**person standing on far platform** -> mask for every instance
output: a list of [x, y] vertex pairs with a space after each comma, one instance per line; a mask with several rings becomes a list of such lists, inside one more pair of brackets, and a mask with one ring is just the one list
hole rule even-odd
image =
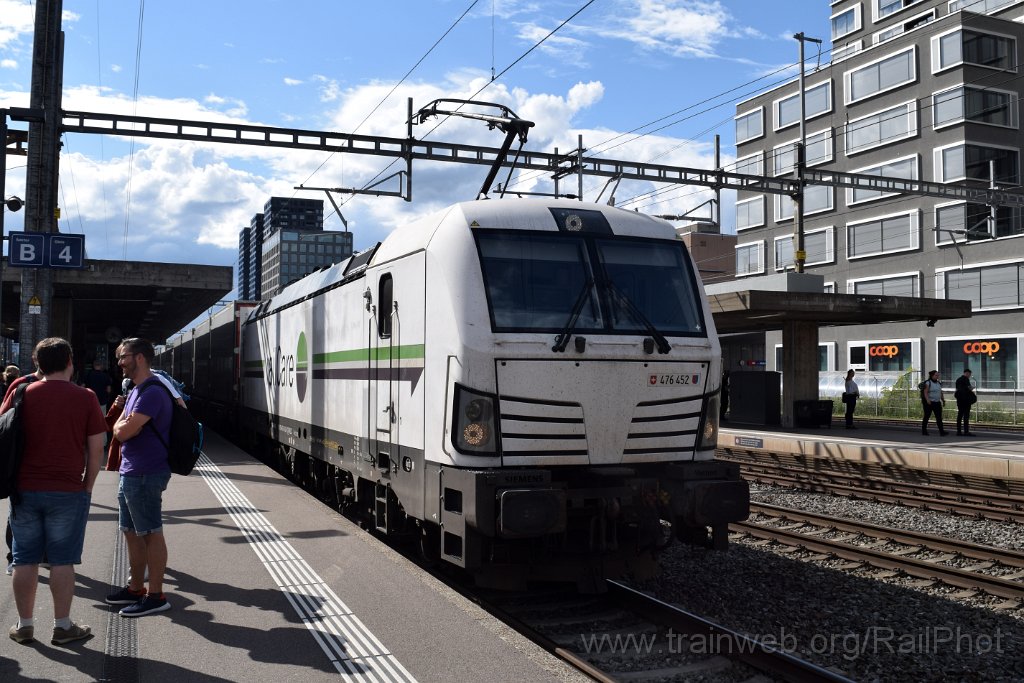
[[112, 386], [111, 376], [104, 368], [104, 364], [102, 359], [98, 357], [93, 362], [92, 368], [85, 373], [84, 380], [84, 386], [93, 391], [96, 395], [101, 407], [101, 411], [106, 413]]
[[[117, 351], [118, 362], [125, 376], [135, 384], [125, 401], [123, 413], [113, 427], [113, 437], [121, 443], [120, 481], [118, 494], [119, 522], [127, 546], [130, 569], [129, 585], [107, 596], [105, 601], [112, 605], [125, 605], [118, 613], [124, 617], [138, 617], [169, 610], [170, 606], [163, 593], [163, 580], [168, 554], [162, 526], [162, 495], [171, 477], [167, 451], [163, 444], [169, 442], [172, 408], [170, 396], [158, 386], [146, 391], [148, 385], [159, 384], [150, 368], [154, 355], [153, 343], [137, 338], [130, 338], [122, 341]], [[144, 578], [148, 568], [148, 592]]]
[[854, 380], [855, 372], [853, 369], [849, 369], [846, 376], [843, 398], [846, 405], [845, 416], [845, 425], [847, 429], [856, 429], [853, 423], [853, 418], [857, 401], [859, 397], [859, 388], [857, 384]]
[[927, 427], [930, 416], [934, 413], [936, 423], [941, 437], [948, 434], [944, 428], [942, 419], [943, 407], [946, 399], [942, 396], [942, 384], [937, 370], [931, 370], [927, 379], [921, 385], [921, 395], [924, 411], [924, 415], [922, 423], [922, 435], [928, 435]]
[[[75, 587], [75, 563], [80, 565], [93, 485], [100, 469], [106, 426], [98, 404], [88, 390], [74, 385], [70, 380], [74, 370], [71, 345], [62, 338], [47, 338], [38, 343], [33, 353], [43, 377], [25, 388], [22, 398], [23, 459], [18, 478], [18, 491], [11, 501], [10, 523], [13, 534], [13, 589], [19, 620], [9, 631], [10, 638], [20, 644], [34, 641], [34, 611], [40, 564], [46, 559], [50, 566], [48, 581], [53, 600], [54, 622], [51, 643], [61, 645], [92, 636], [90, 627], [73, 623], [69, 616]], [[9, 396], [0, 407], [0, 414], [12, 408], [14, 396]]]
[[18, 366], [14, 365], [7, 365], [3, 372], [3, 387], [4, 393], [6, 396], [6, 390], [20, 375], [20, 370]]
[[969, 424], [970, 412], [972, 407], [977, 401], [977, 397], [971, 384], [971, 379], [972, 371], [968, 368], [964, 368], [963, 374], [956, 379], [954, 397], [956, 399], [958, 411], [957, 418], [957, 435], [970, 436], [974, 436], [970, 431]]

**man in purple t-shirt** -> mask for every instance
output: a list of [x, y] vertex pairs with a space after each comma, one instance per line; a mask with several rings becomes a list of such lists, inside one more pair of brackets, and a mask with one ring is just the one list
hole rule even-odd
[[[121, 444], [120, 482], [118, 495], [120, 527], [124, 535], [129, 557], [130, 577], [128, 586], [106, 597], [107, 604], [126, 605], [119, 612], [122, 617], [137, 617], [168, 610], [170, 606], [163, 593], [162, 583], [168, 555], [162, 527], [162, 495], [171, 476], [165, 444], [169, 442], [172, 406], [170, 397], [150, 369], [154, 354], [153, 344], [143, 339], [131, 338], [122, 341], [117, 350], [118, 365], [135, 386], [128, 396], [121, 416], [113, 427], [113, 435]], [[148, 591], [143, 578], [148, 568]]]

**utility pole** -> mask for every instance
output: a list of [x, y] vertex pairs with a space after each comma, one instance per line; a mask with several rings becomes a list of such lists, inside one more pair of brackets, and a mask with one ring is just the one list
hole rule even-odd
[[799, 43], [799, 138], [796, 151], [796, 177], [798, 188], [794, 201], [795, 205], [794, 216], [795, 231], [794, 238], [794, 255], [795, 271], [803, 274], [806, 255], [804, 237], [804, 192], [805, 188], [804, 175], [806, 160], [805, 150], [806, 138], [805, 119], [806, 115], [805, 98], [805, 63], [804, 42], [823, 43], [820, 39], [807, 37], [801, 32], [793, 36]]
[[[43, 111], [43, 121], [30, 121], [26, 183], [25, 232], [57, 232], [59, 141], [62, 106], [61, 98], [62, 86], [63, 34], [61, 28], [62, 0], [37, 0], [36, 6], [30, 109]], [[52, 271], [46, 268], [27, 268], [22, 271], [20, 304], [19, 366], [27, 373], [34, 369], [30, 354], [36, 343], [50, 334], [50, 322], [53, 311]]]

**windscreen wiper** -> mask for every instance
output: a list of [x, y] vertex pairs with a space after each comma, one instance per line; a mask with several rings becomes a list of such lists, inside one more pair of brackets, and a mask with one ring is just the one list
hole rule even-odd
[[610, 279], [606, 279], [602, 282], [612, 299], [619, 303], [639, 322], [644, 326], [646, 330], [653, 338], [657, 345], [658, 350], [660, 354], [666, 354], [672, 349], [666, 338], [661, 332], [657, 330], [651, 322], [635, 304], [624, 294], [618, 289]]
[[584, 283], [562, 331], [556, 338], [551, 350], [554, 352], [564, 352], [567, 345], [580, 316], [587, 299], [591, 292], [594, 282], [593, 278], [589, 277]]

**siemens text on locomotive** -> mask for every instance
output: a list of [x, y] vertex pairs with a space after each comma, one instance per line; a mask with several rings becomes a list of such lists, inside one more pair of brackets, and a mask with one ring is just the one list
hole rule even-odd
[[720, 349], [703, 290], [685, 246], [665, 221], [611, 207], [566, 200], [504, 199], [460, 203], [396, 230], [373, 248], [295, 282], [268, 301], [233, 304], [194, 329], [171, 339], [159, 362], [187, 384], [202, 418], [234, 426], [260, 454], [341, 508], [355, 511], [384, 534], [417, 537], [424, 555], [467, 568], [479, 576], [548, 577], [616, 575], [675, 536], [686, 542], [726, 547], [728, 523], [748, 516], [749, 490], [734, 467], [711, 459], [717, 441], [721, 368]]

